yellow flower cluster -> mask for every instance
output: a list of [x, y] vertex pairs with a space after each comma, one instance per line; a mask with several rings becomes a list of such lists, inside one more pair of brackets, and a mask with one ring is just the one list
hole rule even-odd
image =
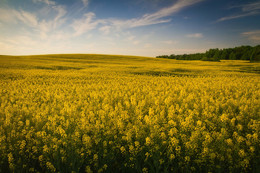
[[[29, 64], [16, 60], [4, 61], [0, 66], [0, 172], [144, 172], [236, 172], [247, 171], [256, 172], [259, 162], [259, 139], [260, 121], [259, 117], [260, 93], [260, 76], [252, 74], [228, 71], [222, 71], [216, 62], [212, 62], [217, 67], [210, 67], [211, 62], [191, 62], [179, 61], [191, 71], [188, 76], [182, 71], [177, 75], [150, 75], [147, 69], [155, 69], [159, 67], [169, 70], [172, 65], [166, 65], [171, 60], [150, 60], [146, 63], [133, 58], [130, 64], [116, 65], [115, 59], [110, 59], [110, 64], [96, 63], [97, 68], [85, 66], [93, 61], [84, 61], [79, 58], [55, 58], [48, 60], [37, 57], [39, 61], [29, 63], [25, 57], [21, 57]], [[79, 65], [83, 69], [55, 70], [51, 69], [48, 65], [60, 60], [67, 65]], [[145, 73], [137, 72], [138, 68], [143, 68], [147, 68]], [[208, 65], [208, 72], [204, 74], [205, 64]], [[135, 65], [139, 67], [131, 69], [127, 65]], [[121, 67], [121, 72], [119, 73], [115, 67]], [[201, 64], [201, 69], [193, 69]], [[130, 73], [132, 69], [135, 73]]]

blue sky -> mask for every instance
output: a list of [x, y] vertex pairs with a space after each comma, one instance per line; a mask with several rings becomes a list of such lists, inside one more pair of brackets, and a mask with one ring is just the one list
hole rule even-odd
[[68, 53], [82, 53], [115, 54], [127, 55], [154, 56], [166, 54], [178, 54], [203, 52], [211, 48], [225, 48], [246, 45], [254, 46], [260, 43], [260, 0], [0, 0], [0, 54], [18, 55], [39, 54]]

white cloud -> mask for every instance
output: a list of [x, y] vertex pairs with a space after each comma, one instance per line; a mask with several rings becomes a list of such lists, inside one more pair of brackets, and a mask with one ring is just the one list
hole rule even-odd
[[51, 29], [55, 28], [60, 25], [66, 20], [63, 18], [67, 12], [65, 8], [62, 6], [56, 6], [56, 5], [51, 7], [47, 10], [51, 10], [52, 12], [56, 12], [56, 15], [51, 19], [46, 22], [46, 19], [39, 20], [39, 19], [36, 14], [26, 11], [23, 10], [7, 9], [0, 8], [0, 21], [6, 23], [13, 24], [17, 24], [17, 22], [21, 22], [28, 26], [38, 29], [39, 29], [45, 26], [42, 25], [49, 25], [44, 27], [49, 27], [49, 29]]
[[53, 23], [53, 27], [55, 28], [65, 22], [66, 19], [64, 19], [66, 18], [62, 19], [65, 15], [67, 13], [66, 9], [62, 6], [53, 6], [53, 9], [57, 12], [57, 16], [54, 18]]
[[[10, 54], [22, 52], [41, 53], [59, 50], [64, 51], [69, 51], [69, 49], [74, 51], [81, 50], [78, 48], [83, 42], [77, 42], [71, 41], [72, 38], [80, 36], [89, 42], [98, 42], [98, 44], [105, 45], [112, 44], [111, 48], [115, 48], [111, 52], [121, 46], [125, 51], [132, 54], [133, 50], [128, 47], [136, 47], [142, 51], [149, 48], [152, 49], [153, 45], [149, 41], [150, 36], [145, 37], [144, 34], [140, 37], [130, 33], [126, 32], [126, 30], [120, 31], [121, 29], [138, 27], [169, 22], [170, 20], [170, 16], [185, 8], [205, 0], [175, 0], [172, 6], [164, 8], [153, 13], [145, 14], [139, 17], [125, 20], [121, 19], [109, 19], [105, 18], [101, 19], [97, 19], [95, 14], [91, 12], [84, 14], [82, 17], [71, 19], [81, 13], [69, 13], [64, 6], [59, 5], [57, 1], [51, 0], [31, 0], [34, 2], [43, 7], [37, 11], [27, 11], [21, 8], [15, 9], [5, 9], [0, 7], [0, 21], [3, 25], [1, 26], [8, 26], [7, 23], [16, 27], [19, 27], [19, 33], [10, 33], [2, 38], [0, 40], [3, 43], [7, 42], [2, 46], [9, 50]], [[90, 31], [96, 30], [104, 34], [102, 37], [96, 38], [90, 38], [90, 34], [99, 34]], [[83, 9], [88, 5], [90, 1], [79, 0], [79, 1], [83, 7], [79, 9]], [[173, 45], [177, 42], [166, 39], [165, 44]], [[59, 48], [59, 44], [66, 45]], [[96, 46], [97, 50], [101, 47]], [[116, 40], [121, 41], [119, 44]], [[108, 46], [106, 50], [110, 50]], [[22, 33], [24, 31], [27, 33]]]
[[154, 20], [161, 19], [161, 18], [169, 16], [177, 12], [178, 12], [184, 8], [190, 6], [194, 4], [203, 1], [201, 0], [178, 0], [176, 3], [169, 7], [164, 8], [156, 12], [151, 14], [147, 14], [142, 17], [149, 20]]
[[82, 0], [82, 2], [85, 8], [86, 7], [87, 7], [89, 3], [89, 0]]
[[0, 8], [0, 15], [1, 13], [0, 17], [0, 21], [6, 23], [16, 23], [17, 21], [17, 16], [20, 15], [16, 10], [8, 9]]
[[172, 21], [170, 19], [160, 20], [151, 20], [144, 16], [140, 18], [135, 18], [127, 20], [125, 20], [115, 19], [108, 21], [112, 23], [112, 25], [118, 28], [131, 28], [150, 25], [156, 24], [165, 23]]
[[40, 22], [38, 26], [38, 31], [40, 35], [41, 39], [47, 39], [47, 38], [49, 34], [48, 34], [52, 29], [52, 22], [43, 20], [43, 21]]
[[69, 40], [67, 39], [71, 38], [71, 34], [67, 33], [63, 31], [56, 31], [54, 32], [49, 36], [50, 40], [58, 40], [56, 41], [61, 40]]
[[36, 27], [38, 23], [38, 19], [37, 19], [36, 15], [33, 14], [29, 12], [21, 10], [19, 11], [12, 9], [1, 9], [0, 7], [0, 21], [4, 22], [5, 23], [10, 23], [10, 24], [14, 23], [14, 24], [20, 21], [29, 26]]
[[20, 14], [16, 16], [21, 20], [21, 21], [30, 26], [36, 27], [38, 23], [38, 21], [36, 15], [33, 14], [25, 11], [21, 11], [21, 12], [17, 14]]
[[247, 11], [251, 11], [260, 10], [260, 2], [254, 2], [256, 3], [247, 4], [242, 6], [242, 11], [249, 12]]
[[74, 36], [79, 36], [87, 32], [96, 28], [98, 24], [102, 23], [104, 21], [100, 20], [92, 20], [95, 18], [95, 14], [91, 12], [90, 12], [88, 13], [87, 13], [80, 19], [75, 20], [72, 24], [71, 26], [73, 27], [74, 31], [75, 31]]
[[251, 16], [255, 15], [260, 14], [260, 12], [256, 11], [251, 11], [253, 12], [246, 13], [235, 15], [234, 15], [223, 17], [217, 20], [217, 22], [222, 22], [223, 21], [235, 19], [244, 17]]
[[[65, 7], [57, 4], [53, 1], [41, 0], [35, 0], [32, 2], [39, 3], [43, 3], [44, 6], [36, 11], [28, 11], [22, 8], [15, 9], [13, 8], [6, 8], [0, 7], [0, 23], [2, 23], [6, 30], [10, 28], [15, 31], [6, 32], [6, 34], [0, 37], [0, 42], [4, 43], [0, 49], [1, 52], [9, 54], [24, 54], [25, 52], [36, 53], [44, 52], [49, 49], [55, 49], [56, 45], [54, 44], [64, 43], [69, 40], [73, 36], [67, 31], [72, 28], [66, 26], [63, 28], [60, 27], [66, 22], [67, 18], [66, 16], [67, 12]], [[18, 28], [16, 30], [13, 28]]]
[[122, 33], [121, 38], [125, 38], [123, 39], [128, 43], [135, 45], [138, 45], [141, 41], [141, 39], [133, 34], [129, 32], [124, 32], [126, 33]]
[[100, 31], [104, 34], [106, 35], [110, 33], [111, 27], [111, 26], [106, 25], [101, 27], [100, 26], [99, 31]]
[[[50, 14], [48, 13], [56, 12], [56, 15], [52, 16], [52, 19], [47, 22], [44, 20], [43, 19], [40, 25], [40, 26], [45, 28], [48, 26], [50, 29], [54, 29], [64, 23], [66, 19], [64, 17], [67, 13], [66, 8], [64, 6], [60, 5], [56, 5], [55, 1], [49, 0], [34, 0], [32, 1], [36, 3], [39, 2], [44, 3], [51, 7], [47, 7], [43, 9], [41, 10], [43, 10], [45, 14]], [[43, 25], [47, 25], [47, 26], [43, 26]], [[46, 29], [45, 30], [46, 32]]]
[[[54, 33], [61, 28], [58, 28], [65, 22], [66, 18], [64, 17], [67, 12], [65, 8], [62, 6], [57, 5], [49, 7], [48, 8], [49, 12], [53, 13], [55, 15], [50, 19], [41, 19], [36, 12], [35, 14], [27, 11], [22, 10], [8, 9], [1, 9], [0, 7], [0, 22], [2, 22], [6, 24], [6, 26], [10, 25], [19, 26], [20, 30], [24, 29], [28, 31], [29, 32], [32, 37], [36, 36], [41, 39], [46, 39], [51, 37], [54, 38], [61, 38], [60, 34], [59, 33], [59, 37], [54, 37]], [[29, 26], [29, 31], [28, 28], [25, 28]]]
[[253, 2], [255, 3], [251, 3], [243, 5], [236, 6], [230, 7], [233, 8], [240, 8], [241, 12], [237, 14], [232, 15], [223, 17], [217, 20], [216, 22], [220, 22], [230, 20], [244, 17], [257, 15], [260, 14], [260, 2]]
[[178, 12], [186, 7], [193, 5], [202, 1], [205, 1], [203, 0], [179, 0], [171, 6], [169, 7], [164, 8], [154, 13], [148, 14], [146, 14], [139, 18], [135, 18], [127, 20], [111, 20], [112, 24], [118, 27], [127, 27], [131, 28], [136, 27], [149, 25], [162, 23], [166, 23], [172, 21], [169, 19], [162, 19], [169, 16], [173, 14]]
[[55, 1], [49, 0], [33, 0], [34, 4], [35, 3], [39, 2], [44, 3], [48, 5], [55, 5], [56, 4]]
[[255, 31], [250, 31], [242, 33], [242, 35], [247, 37], [249, 40], [260, 43], [260, 30], [253, 30]]
[[[91, 12], [85, 14], [82, 18], [74, 20], [74, 22], [70, 26], [75, 30], [74, 36], [79, 36], [89, 31], [97, 28], [99, 24], [104, 25], [98, 29], [106, 35], [110, 33], [113, 28], [130, 28], [143, 26], [162, 23], [170, 22], [170, 19], [163, 19], [166, 17], [178, 12], [184, 8], [192, 5], [199, 2], [203, 1], [205, 0], [178, 0], [176, 3], [169, 7], [164, 8], [154, 13], [148, 14], [143, 15], [142, 17], [129, 19], [130, 20], [110, 19], [95, 19], [95, 14]], [[42, 2], [49, 5], [53, 5], [52, 8], [58, 12], [57, 16], [51, 21], [46, 21], [44, 20], [39, 23], [42, 38], [48, 36], [44, 32], [48, 31], [48, 27], [55, 28], [60, 25], [64, 22], [65, 18], [63, 18], [66, 13], [65, 7], [60, 6], [56, 6], [56, 4], [49, 0], [33, 0], [36, 2]], [[90, 0], [82, 0], [83, 6], [87, 6]], [[133, 43], [137, 44], [137, 40]]]
[[201, 33], [193, 33], [195, 34], [190, 34], [186, 35], [186, 37], [191, 38], [202, 38], [203, 36], [203, 34]]

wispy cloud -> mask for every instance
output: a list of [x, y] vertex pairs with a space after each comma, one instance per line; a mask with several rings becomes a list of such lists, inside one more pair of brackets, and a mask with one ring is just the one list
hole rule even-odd
[[248, 4], [242, 6], [242, 11], [249, 12], [247, 11], [251, 11], [260, 10], [260, 2], [257, 2]]
[[64, 22], [65, 22], [65, 20], [67, 19], [63, 18], [66, 14], [67, 12], [65, 8], [65, 7], [58, 5], [60, 6], [54, 6], [52, 7], [57, 13], [56, 17], [54, 17], [53, 22], [53, 27], [55, 28], [60, 25]]
[[[76, 37], [84, 34], [92, 30], [97, 29], [104, 34], [107, 35], [113, 30], [117, 28], [123, 29], [126, 28], [131, 28], [144, 26], [163, 23], [169, 22], [172, 20], [168, 17], [180, 11], [185, 8], [205, 0], [177, 0], [174, 4], [169, 7], [163, 8], [153, 13], [145, 14], [143, 16], [126, 20], [118, 19], [96, 19], [96, 15], [92, 12], [86, 13], [80, 18], [75, 18], [71, 23], [66, 26], [66, 29], [70, 29], [74, 30], [73, 37]], [[66, 16], [67, 12], [65, 7], [60, 5], [56, 2], [52, 0], [31, 0], [35, 3], [41, 3], [47, 5], [43, 8], [47, 10], [46, 14], [54, 14], [53, 18], [45, 18], [41, 16], [37, 16], [37, 12], [30, 12], [19, 9], [6, 9], [0, 8], [0, 22], [10, 23], [14, 24], [19, 22], [24, 24], [30, 27], [37, 32], [41, 39], [46, 39], [50, 37], [51, 33], [57, 33], [56, 29], [60, 29], [59, 27], [69, 19]], [[90, 0], [81, 0], [84, 6], [88, 6]], [[138, 44], [136, 40], [131, 42], [135, 43], [133, 44]]]
[[154, 13], [148, 14], [146, 14], [139, 18], [135, 18], [127, 20], [112, 20], [113, 25], [120, 27], [127, 27], [131, 28], [136, 27], [149, 25], [162, 23], [166, 23], [171, 21], [171, 19], [163, 19], [180, 11], [185, 8], [205, 0], [179, 0], [171, 6], [169, 7], [164, 8]]
[[5, 23], [13, 23], [22, 22], [28, 26], [34, 27], [37, 26], [38, 22], [36, 15], [33, 14], [29, 12], [21, 10], [19, 11], [12, 9], [1, 9], [0, 7], [0, 21], [4, 22]]
[[99, 28], [99, 32], [100, 31], [104, 34], [106, 35], [110, 33], [111, 27], [112, 26], [105, 25], [107, 26], [103, 26]]
[[[10, 33], [7, 35], [2, 35], [1, 42], [3, 47], [10, 52], [16, 47], [19, 47], [21, 52], [33, 52], [50, 50], [52, 51], [58, 49], [59, 44], [65, 45], [69, 47], [74, 44], [74, 40], [85, 40], [80, 38], [87, 38], [87, 35], [93, 34], [100, 38], [88, 38], [86, 40], [95, 42], [95, 39], [99, 39], [99, 43], [106, 44], [115, 43], [118, 39], [121, 43], [116, 46], [121, 46], [120, 44], [135, 47], [141, 50], [154, 47], [152, 42], [151, 44], [149, 39], [154, 33], [146, 37], [144, 36], [137, 36], [138, 33], [128, 33], [128, 29], [133, 28], [169, 22], [171, 21], [171, 16], [181, 11], [182, 10], [205, 0], [174, 0], [175, 3], [168, 7], [160, 9], [157, 11], [145, 14], [135, 18], [129, 18], [124, 20], [119, 17], [117, 18], [97, 18], [94, 12], [90, 12], [83, 14], [85, 9], [89, 4], [90, 0], [80, 0], [72, 7], [59, 5], [58, 1], [52, 0], [32, 0], [36, 8], [28, 11], [22, 7], [16, 8], [6, 8], [0, 7], [0, 25], [12, 28], [19, 27], [16, 33]], [[165, 40], [164, 46], [170, 46], [176, 44], [177, 42], [169, 40]], [[81, 4], [79, 10], [84, 9], [77, 13], [69, 11], [69, 10], [77, 8]], [[77, 45], [74, 50], [79, 50]], [[107, 43], [103, 43], [107, 37]], [[100, 33], [104, 34], [100, 37], [99, 37]], [[83, 42], [79, 41], [79, 46]], [[164, 43], [159, 40], [158, 43]], [[4, 50], [1, 47], [0, 45], [0, 50]], [[124, 48], [128, 52], [128, 48]], [[61, 48], [62, 51], [66, 50]]]
[[21, 21], [30, 26], [36, 27], [38, 23], [38, 21], [36, 15], [33, 14], [25, 11], [20, 11], [21, 12], [16, 14], [20, 14], [16, 16], [21, 20]]
[[0, 21], [4, 23], [10, 23], [12, 21], [14, 23], [16, 23], [17, 19], [16, 18], [17, 13], [16, 15], [16, 10], [8, 9], [0, 8], [0, 15], [1, 13], [0, 17]]
[[242, 33], [242, 35], [247, 37], [249, 40], [260, 43], [260, 30], [253, 30], [255, 31], [250, 31]]
[[199, 2], [204, 1], [202, 0], [178, 0], [176, 3], [169, 7], [164, 8], [156, 12], [151, 14], [147, 14], [142, 17], [150, 20], [154, 20], [161, 19], [161, 18], [169, 16], [177, 12], [178, 12], [184, 8], [190, 6]]
[[98, 24], [105, 22], [102, 20], [94, 20], [95, 16], [95, 14], [91, 12], [90, 12], [88, 13], [87, 13], [80, 19], [75, 20], [71, 25], [74, 30], [75, 31], [74, 36], [79, 36], [87, 32], [96, 28]]
[[121, 29], [138, 27], [150, 25], [164, 23], [169, 22], [172, 20], [170, 19], [166, 19], [164, 18], [168, 17], [173, 14], [178, 12], [186, 7], [187, 7], [205, 0], [178, 0], [176, 3], [169, 7], [161, 9], [155, 13], [145, 14], [142, 16], [138, 18], [134, 18], [126, 20], [118, 19], [95, 19], [95, 14], [91, 12], [86, 14], [80, 19], [75, 20], [71, 26], [74, 28], [75, 32], [74, 36], [78, 36], [83, 34], [89, 31], [97, 28], [100, 23], [104, 26], [100, 26], [99, 31], [103, 32], [105, 34], [109, 34], [113, 27], [114, 28]]
[[0, 8], [0, 22], [1, 22], [5, 23], [8, 27], [8, 25], [20, 26], [18, 27], [23, 28], [30, 27], [29, 32], [32, 37], [36, 36], [41, 39], [46, 39], [51, 37], [54, 38], [62, 38], [59, 36], [57, 37], [53, 34], [60, 35], [58, 31], [61, 28], [59, 28], [66, 20], [65, 16], [67, 12], [65, 8], [66, 7], [64, 7], [60, 5], [56, 5], [50, 1], [40, 1], [49, 5], [47, 9], [47, 11], [52, 13], [54, 17], [47, 19], [49, 18], [43, 18], [36, 13], [25, 11], [21, 9], [15, 10], [17, 9], [6, 9]]
[[33, 0], [34, 4], [35, 3], [39, 2], [44, 3], [48, 5], [55, 5], [56, 4], [55, 1], [49, 0]]
[[233, 8], [240, 8], [241, 12], [237, 14], [232, 15], [223, 17], [217, 20], [216, 22], [220, 22], [234, 19], [250, 16], [256, 15], [260, 14], [260, 2], [256, 2], [248, 4], [247, 4], [236, 6], [230, 7]]
[[127, 35], [126, 41], [134, 45], [138, 45], [140, 43], [140, 39], [139, 41], [136, 36], [133, 35], [129, 32], [125, 34]]
[[201, 33], [195, 33], [191, 34], [187, 34], [186, 37], [191, 38], [202, 38], [203, 36], [203, 34]]
[[244, 17], [251, 16], [255, 15], [260, 14], [260, 12], [258, 11], [251, 11], [253, 12], [239, 14], [235, 15], [234, 15], [223, 17], [217, 20], [217, 22], [222, 22], [223, 21], [235, 19]]
[[89, 3], [89, 0], [82, 0], [82, 2], [85, 8], [86, 7], [87, 7]]
[[60, 20], [63, 18], [61, 17], [64, 17], [67, 12], [65, 7], [61, 5], [56, 4], [56, 2], [51, 0], [33, 0], [34, 3], [43, 3], [49, 6], [46, 9], [47, 13], [46, 11], [47, 15], [49, 13], [47, 12], [54, 11], [56, 12], [56, 16], [53, 16], [52, 19], [53, 26], [54, 28], [58, 25], [64, 22], [64, 20]]

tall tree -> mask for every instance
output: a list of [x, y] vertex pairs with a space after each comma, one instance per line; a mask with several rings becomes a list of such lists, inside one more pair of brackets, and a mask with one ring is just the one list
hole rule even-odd
[[251, 55], [250, 60], [251, 62], [260, 61], [260, 45], [259, 45], [255, 47], [254, 47], [252, 52]]
[[232, 52], [229, 57], [230, 60], [236, 60], [236, 56], [234, 52]]

